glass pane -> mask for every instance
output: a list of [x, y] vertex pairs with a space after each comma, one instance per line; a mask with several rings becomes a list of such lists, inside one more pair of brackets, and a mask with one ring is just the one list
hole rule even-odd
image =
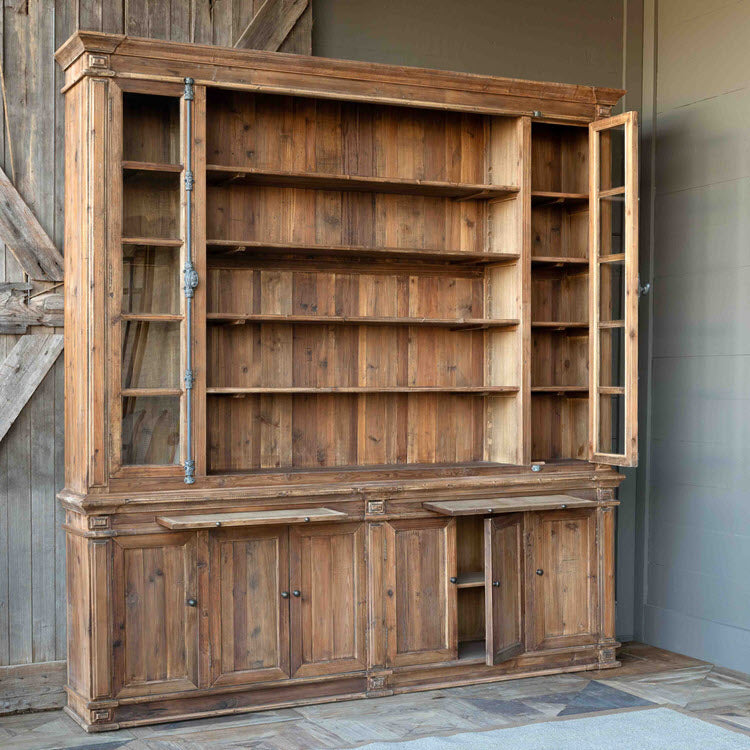
[[600, 132], [599, 136], [600, 156], [600, 190], [606, 190], [623, 186], [625, 177], [625, 125], [620, 125]]
[[179, 259], [179, 248], [138, 245], [125, 245], [123, 249], [123, 289], [122, 310], [126, 313], [146, 313], [179, 314], [180, 288]]
[[617, 262], [599, 263], [600, 284], [599, 293], [599, 319], [601, 323], [624, 320], [625, 284], [625, 261], [615, 261]]
[[599, 339], [600, 353], [599, 386], [607, 386], [625, 387], [625, 369], [624, 328], [600, 329]]
[[599, 200], [600, 212], [600, 256], [605, 256], [624, 253], [625, 244], [625, 195], [621, 194], [603, 198]]
[[178, 388], [180, 383], [180, 322], [159, 322], [125, 321], [123, 327], [122, 388]]
[[126, 397], [122, 399], [122, 452], [121, 457], [123, 465], [162, 464], [179, 464], [180, 450], [179, 420], [180, 408], [180, 396], [157, 396], [155, 397]]
[[624, 414], [625, 400], [623, 395], [607, 395], [599, 395], [599, 435], [597, 451], [602, 453], [617, 454], [624, 454]]

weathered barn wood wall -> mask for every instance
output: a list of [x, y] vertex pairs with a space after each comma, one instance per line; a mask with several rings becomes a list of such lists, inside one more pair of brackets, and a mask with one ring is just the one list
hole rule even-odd
[[[63, 364], [61, 355], [0, 443], [0, 713], [33, 705], [39, 707], [61, 705], [66, 636], [64, 542], [61, 531], [62, 515], [54, 494], [63, 486]], [[231, 46], [238, 40], [264, 0], [5, 0], [0, 11], [0, 61], [4, 70], [10, 143], [5, 128], [0, 128], [0, 164], [57, 247], [63, 250], [63, 159], [64, 141], [63, 100], [59, 93], [62, 78], [53, 58], [54, 50], [77, 28]], [[311, 53], [312, 5], [308, 6], [281, 47], [285, 51]], [[0, 244], [0, 282], [24, 282], [23, 271], [10, 251]], [[0, 334], [0, 362], [6, 357], [19, 337]], [[270, 5], [280, 14], [299, 1], [287, 0]], [[11, 666], [42, 663], [40, 670]], [[51, 334], [50, 327], [38, 331]]]

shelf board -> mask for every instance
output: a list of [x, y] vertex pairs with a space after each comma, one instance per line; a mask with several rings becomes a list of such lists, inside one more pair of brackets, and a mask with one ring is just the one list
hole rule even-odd
[[571, 265], [576, 266], [588, 266], [589, 262], [588, 258], [581, 258], [557, 256], [536, 256], [531, 258], [532, 265], [540, 265], [563, 266]]
[[233, 324], [254, 323], [292, 323], [315, 324], [378, 325], [445, 327], [455, 330], [478, 330], [490, 328], [508, 328], [518, 326], [519, 319], [480, 319], [468, 318], [448, 319], [397, 317], [336, 316], [253, 314], [209, 313], [205, 316], [208, 322]]
[[240, 253], [271, 254], [293, 260], [306, 260], [323, 256], [409, 260], [464, 265], [506, 264], [515, 262], [521, 257], [517, 253], [500, 253], [445, 251], [430, 249], [383, 247], [376, 247], [357, 245], [317, 245], [298, 243], [278, 243], [254, 241], [211, 239], [206, 241], [206, 247], [216, 254], [235, 255]]
[[151, 313], [122, 313], [120, 317], [122, 321], [149, 322], [179, 322], [183, 320], [183, 316], [179, 314]]
[[457, 654], [459, 661], [475, 661], [483, 663], [486, 656], [486, 644], [484, 640], [474, 640], [470, 641], [461, 641], [458, 643]]
[[574, 322], [570, 321], [566, 322], [560, 321], [532, 321], [531, 326], [532, 328], [543, 329], [561, 330], [576, 329], [589, 329], [589, 322]]
[[599, 256], [598, 261], [600, 264], [615, 263], [625, 262], [625, 253], [614, 253], [616, 254], [602, 255]]
[[531, 196], [532, 198], [532, 205], [571, 205], [588, 203], [589, 197], [588, 193], [580, 193], [532, 190]]
[[342, 386], [338, 387], [207, 387], [205, 392], [209, 395], [227, 395], [231, 396], [263, 394], [288, 395], [344, 394], [393, 393], [415, 394], [426, 393], [449, 393], [486, 395], [497, 394], [501, 395], [505, 394], [512, 395], [519, 392], [519, 387], [505, 386], [386, 386], [381, 387], [373, 386]]
[[206, 168], [207, 183], [216, 185], [239, 183], [283, 187], [372, 192], [469, 199], [489, 199], [509, 196], [518, 193], [519, 188], [515, 186], [460, 183], [441, 181], [320, 173], [302, 173], [208, 164]]
[[600, 395], [624, 395], [625, 391], [624, 387], [612, 386], [599, 386], [597, 390]]
[[179, 388], [123, 388], [120, 392], [121, 397], [147, 397], [170, 396], [181, 396], [183, 391]]
[[153, 246], [176, 247], [182, 246], [183, 242], [181, 239], [173, 238], [160, 238], [138, 237], [121, 237], [121, 244], [126, 245], [142, 245]]
[[568, 386], [546, 385], [544, 386], [532, 386], [531, 389], [532, 393], [588, 393], [588, 386]]
[[485, 579], [484, 572], [480, 571], [476, 572], [466, 573], [457, 576], [457, 588], [462, 589], [464, 588], [485, 587]]
[[346, 513], [323, 507], [257, 511], [232, 512], [182, 515], [178, 516], [158, 516], [156, 520], [158, 524], [171, 530], [201, 529], [223, 527], [243, 527], [288, 524], [304, 524], [316, 522], [326, 522], [339, 520], [346, 517]]
[[183, 168], [181, 164], [164, 163], [123, 160], [122, 165], [123, 170], [131, 172], [137, 171], [138, 172], [176, 173], [182, 172]]

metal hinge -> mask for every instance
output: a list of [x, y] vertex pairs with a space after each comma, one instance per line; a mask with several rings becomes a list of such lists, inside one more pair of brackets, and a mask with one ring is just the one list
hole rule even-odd
[[192, 170], [187, 170], [185, 174], [184, 185], [185, 183], [185, 190], [188, 192], [192, 192], [194, 187], [194, 175]]
[[188, 101], [194, 100], [194, 90], [193, 86], [194, 82], [194, 79], [188, 77], [184, 79], [185, 86], [184, 89], [184, 99]]
[[194, 297], [194, 289], [198, 286], [199, 280], [198, 274], [190, 260], [186, 260], [184, 268], [184, 292], [186, 299], [190, 299]]

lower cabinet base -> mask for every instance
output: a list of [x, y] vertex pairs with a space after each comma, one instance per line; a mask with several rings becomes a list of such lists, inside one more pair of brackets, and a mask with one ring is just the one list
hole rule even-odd
[[497, 666], [488, 666], [476, 660], [463, 664], [455, 662], [367, 672], [317, 680], [297, 681], [219, 692], [210, 689], [166, 696], [143, 697], [118, 700], [87, 701], [69, 688], [66, 712], [88, 732], [110, 731], [125, 727], [210, 717], [306, 705], [437, 689], [536, 676], [613, 668], [620, 665], [615, 656], [615, 643], [599, 646], [522, 655]]

